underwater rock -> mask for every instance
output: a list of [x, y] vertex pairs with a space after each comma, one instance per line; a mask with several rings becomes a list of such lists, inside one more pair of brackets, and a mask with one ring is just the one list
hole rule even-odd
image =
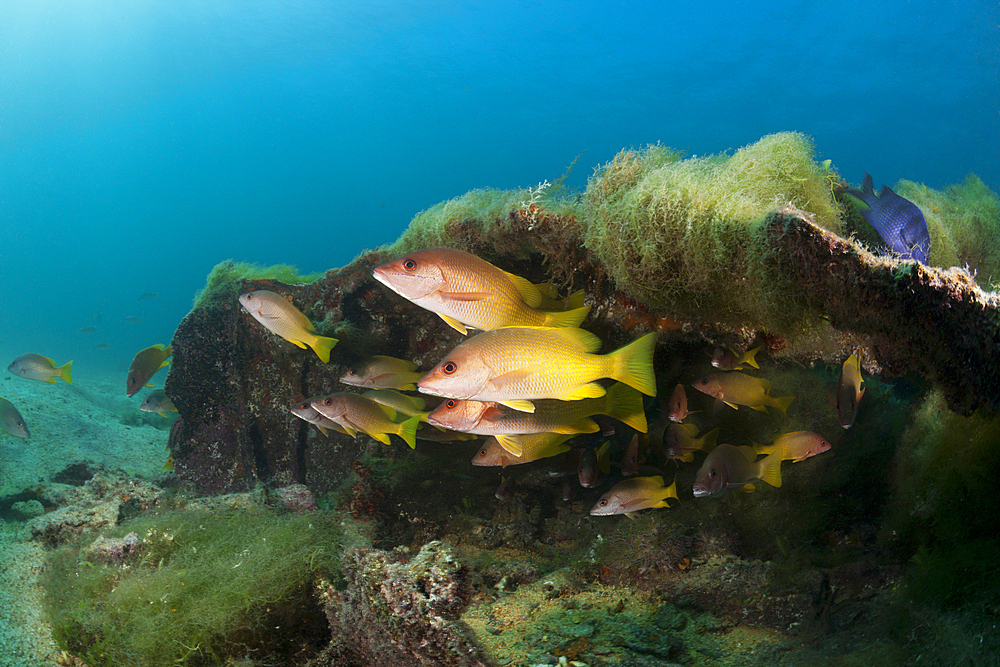
[[22, 521], [34, 518], [44, 514], [44, 508], [40, 501], [36, 499], [32, 499], [13, 503], [10, 509], [13, 518]]
[[317, 510], [318, 506], [314, 497], [307, 487], [302, 484], [293, 484], [288, 486], [279, 488], [272, 491], [269, 499], [271, 503], [297, 513]]
[[483, 667], [494, 664], [473, 639], [473, 634], [458, 617], [472, 598], [472, 586], [467, 570], [447, 544], [435, 541], [424, 545], [412, 561], [400, 550], [390, 552], [357, 548], [346, 551], [341, 562], [348, 585], [342, 591], [330, 583], [321, 588], [320, 595], [334, 639], [321, 664], [349, 667], [356, 665], [387, 664], [400, 666]]

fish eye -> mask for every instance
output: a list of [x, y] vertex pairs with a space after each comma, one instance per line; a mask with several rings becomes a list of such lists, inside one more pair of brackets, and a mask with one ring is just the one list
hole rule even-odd
[[407, 259], [403, 261], [402, 266], [406, 271], [413, 271], [417, 268], [417, 263], [412, 259]]
[[709, 476], [714, 479], [717, 475], [717, 471], [715, 468], [711, 468], [709, 472]]
[[698, 382], [703, 385], [709, 384], [707, 378], [703, 378]]
[[445, 404], [448, 409], [452, 409], [458, 406], [458, 402], [454, 399], [448, 399]]
[[598, 504], [599, 506], [603, 507], [607, 505], [608, 504], [608, 500], [606, 499], [601, 499]]
[[328, 398], [326, 399], [324, 399], [323, 404], [328, 406], [332, 405], [332, 399]]
[[446, 361], [441, 367], [442, 372], [446, 375], [450, 375], [454, 374], [457, 370], [457, 364], [452, 361]]
[[486, 448], [480, 449], [479, 456], [485, 457], [487, 453], [487, 452]]

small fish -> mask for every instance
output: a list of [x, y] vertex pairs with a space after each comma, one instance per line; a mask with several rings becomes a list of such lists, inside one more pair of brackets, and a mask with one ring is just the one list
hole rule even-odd
[[93, 326], [86, 326], [77, 330], [78, 333], [89, 335], [95, 333], [97, 330], [97, 328]]
[[589, 308], [584, 307], [568, 311], [548, 312], [536, 310], [543, 298], [538, 288], [525, 279], [504, 271], [477, 256], [458, 250], [438, 248], [418, 251], [375, 268], [373, 274], [376, 279], [404, 298], [438, 315], [453, 328], [465, 335], [468, 327], [488, 331], [504, 327], [577, 327], [587, 316]]
[[852, 353], [844, 363], [842, 367], [842, 371], [837, 385], [835, 401], [840, 423], [846, 430], [851, 427], [856, 419], [858, 406], [865, 392], [860, 367], [860, 362], [856, 354]]
[[717, 347], [713, 353], [711, 362], [712, 366], [724, 371], [742, 370], [745, 364], [759, 370], [759, 366], [755, 359], [756, 354], [761, 350], [763, 346], [759, 346], [737, 356], [732, 350], [722, 347]]
[[123, 320], [129, 323], [138, 324], [142, 322], [142, 319], [136, 316], [126, 316]]
[[317, 400], [323, 397], [314, 397], [297, 403], [289, 409], [292, 414], [309, 423], [316, 427], [322, 435], [327, 436], [330, 430], [341, 433], [347, 433], [346, 429], [337, 423], [319, 413], [311, 404], [312, 400]]
[[667, 414], [669, 419], [674, 422], [681, 422], [689, 415], [699, 411], [689, 411], [686, 393], [683, 384], [679, 383], [675, 388], [669, 399]]
[[669, 507], [668, 498], [679, 499], [676, 488], [676, 480], [668, 487], [664, 485], [663, 476], [648, 476], [628, 479], [617, 484], [601, 497], [590, 511], [590, 515], [601, 516], [607, 516], [621, 514], [629, 515], [640, 510], [652, 508]]
[[349, 385], [374, 389], [416, 390], [416, 382], [423, 377], [423, 373], [416, 370], [418, 366], [411, 361], [384, 355], [374, 355], [359, 365], [351, 368], [340, 377], [340, 381]]
[[315, 328], [310, 320], [284, 297], [274, 292], [266, 290], [260, 290], [240, 295], [239, 301], [245, 310], [267, 329], [277, 335], [303, 349], [311, 348], [324, 364], [329, 363], [331, 349], [337, 344], [338, 340], [333, 338], [320, 336], [314, 333]]
[[409, 417], [417, 416], [420, 422], [427, 422], [430, 412], [426, 410], [426, 401], [422, 398], [415, 396], [410, 396], [391, 389], [374, 389], [363, 393], [362, 395], [383, 405], [393, 408], [398, 412]]
[[157, 371], [169, 364], [167, 360], [172, 354], [172, 347], [158, 344], [144, 349], [137, 353], [130, 366], [127, 377], [126, 396], [131, 397], [145, 386], [153, 386], [147, 382]]
[[892, 252], [898, 253], [904, 260], [912, 259], [925, 264], [930, 247], [930, 239], [926, 221], [922, 212], [914, 203], [898, 195], [885, 184], [879, 195], [875, 196], [871, 174], [866, 173], [863, 181], [862, 190], [846, 189], [846, 193], [856, 198], [868, 206], [868, 210], [860, 211], [861, 215], [872, 225]]
[[592, 448], [584, 450], [578, 468], [578, 481], [583, 488], [592, 488], [601, 485], [610, 471], [610, 462], [609, 457], [611, 442], [606, 440], [601, 446], [596, 449]]
[[510, 499], [513, 495], [514, 483], [513, 476], [505, 477], [501, 476], [501, 482], [494, 494], [497, 499], [503, 501]]
[[411, 448], [415, 448], [415, 436], [420, 417], [410, 417], [400, 422], [395, 421], [397, 417], [397, 411], [391, 408], [359, 395], [351, 393], [336, 393], [312, 401], [311, 404], [319, 413], [344, 427], [348, 434], [355, 436], [360, 431], [385, 444], [390, 444], [389, 433], [398, 434]]
[[737, 447], [727, 444], [720, 444], [707, 456], [697, 474], [693, 489], [693, 493], [696, 498], [720, 496], [735, 488], [741, 488], [745, 491], [754, 491], [753, 483], [759, 480], [776, 487], [781, 487], [780, 465], [782, 456], [780, 452], [775, 452], [757, 462], [753, 448], [747, 446]]
[[139, 410], [147, 412], [157, 413], [165, 417], [167, 412], [177, 412], [177, 409], [171, 400], [162, 389], [156, 389], [148, 394], [139, 406]]
[[72, 385], [71, 372], [72, 360], [57, 367], [52, 359], [41, 355], [29, 353], [18, 357], [7, 367], [9, 372], [24, 378], [38, 380], [45, 382], [54, 383], [57, 377]]
[[629, 442], [623, 454], [620, 464], [620, 471], [623, 476], [628, 477], [636, 473], [639, 466], [641, 450], [644, 444], [640, 439], [640, 433], [636, 433]]
[[158, 297], [158, 293], [154, 292], [145, 292], [139, 296], [138, 301], [147, 301]]
[[535, 411], [531, 413], [510, 409], [495, 402], [467, 401], [448, 398], [430, 413], [429, 422], [437, 426], [480, 435], [494, 435], [507, 449], [516, 455], [520, 453], [520, 446], [514, 436], [544, 432], [565, 434], [594, 433], [601, 429], [590, 416], [601, 414], [611, 416], [644, 433], [647, 428], [641, 393], [620, 382], [609, 387], [604, 397], [574, 401], [540, 400], [535, 403]]
[[105, 350], [112, 349], [110, 345], [104, 342], [103, 342], [96, 345], [96, 349], [101, 350]]
[[479, 466], [499, 466], [503, 467], [526, 463], [559, 455], [570, 450], [570, 445], [564, 444], [574, 436], [565, 434], [542, 433], [538, 434], [519, 436], [522, 453], [518, 456], [511, 453], [506, 449], [494, 438], [488, 438], [472, 460], [472, 465]]
[[0, 398], [0, 429], [11, 435], [18, 437], [30, 437], [28, 429], [24, 420], [15, 406], [8, 400]]
[[607, 377], [618, 380], [648, 395], [655, 396], [656, 386], [652, 360], [656, 334], [648, 334], [616, 351], [603, 355], [592, 354], [602, 346], [597, 336], [578, 328], [505, 328], [481, 333], [460, 344], [417, 383], [421, 392], [448, 398], [496, 402], [514, 409], [529, 412], [534, 410], [533, 399], [579, 400], [604, 396], [606, 391], [596, 380]]
[[694, 461], [694, 451], [702, 451], [709, 452], [715, 447], [718, 434], [720, 429], [716, 427], [699, 438], [697, 426], [672, 423], [667, 427], [663, 437], [663, 453], [666, 458], [688, 462]]
[[785, 414], [794, 397], [772, 397], [769, 393], [771, 385], [769, 381], [734, 371], [723, 371], [708, 374], [693, 385], [696, 389], [716, 399], [716, 406], [723, 402], [736, 410], [740, 404], [762, 412], [767, 413], [766, 405], [776, 408]]
[[781, 435], [774, 439], [773, 443], [769, 445], [754, 445], [754, 450], [756, 454], [768, 455], [777, 451], [781, 452], [782, 460], [790, 460], [796, 463], [831, 449], [831, 444], [820, 435], [809, 431], [798, 431]]

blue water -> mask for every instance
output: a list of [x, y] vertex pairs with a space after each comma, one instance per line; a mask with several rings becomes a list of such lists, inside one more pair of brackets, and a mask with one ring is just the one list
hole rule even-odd
[[[122, 372], [140, 347], [168, 340], [213, 265], [228, 258], [265, 264], [285, 262], [311, 273], [346, 264], [361, 250], [396, 239], [416, 212], [475, 187], [517, 188], [556, 178], [582, 152], [567, 185], [582, 188], [593, 168], [623, 148], [660, 141], [693, 154], [717, 153], [749, 144], [768, 133], [793, 129], [813, 136], [819, 152], [855, 184], [870, 170], [877, 186], [906, 177], [940, 189], [974, 171], [995, 191], [1000, 190], [1000, 6], [995, 2], [774, 2], [770, 3], [442, 2], [287, 0], [3, 0], [0, 7], [0, 283], [4, 300], [0, 322], [0, 353], [12, 357], [29, 351], [76, 362], [74, 369]], [[160, 293], [156, 300], [137, 301], [147, 291]], [[99, 330], [90, 336], [76, 332], [87, 325]]]

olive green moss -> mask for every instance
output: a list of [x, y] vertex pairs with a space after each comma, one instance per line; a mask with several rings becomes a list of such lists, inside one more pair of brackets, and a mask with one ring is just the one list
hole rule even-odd
[[894, 497], [891, 511], [882, 528], [882, 540], [902, 558], [910, 557], [909, 587], [916, 598], [946, 605], [973, 605], [1000, 599], [1000, 581], [996, 557], [1000, 544], [995, 522], [1000, 512], [1000, 496], [997, 492], [997, 480], [1000, 476], [1000, 417], [975, 414], [966, 418], [948, 410], [943, 396], [935, 390], [915, 410], [911, 423], [903, 435], [895, 459]]
[[295, 267], [284, 264], [267, 266], [227, 260], [214, 266], [206, 280], [205, 286], [195, 294], [193, 310], [199, 308], [236, 299], [239, 293], [241, 279], [272, 279], [287, 284], [308, 284], [326, 275], [324, 273], [300, 275]]
[[963, 183], [947, 187], [944, 191], [935, 190], [919, 183], [902, 180], [894, 188], [897, 193], [917, 204], [925, 215], [931, 239], [931, 251], [928, 260], [932, 265], [946, 267], [967, 265], [978, 273], [977, 280], [984, 285], [992, 285], [993, 290], [1000, 286], [1000, 198], [985, 185], [977, 176], [970, 174]]
[[[197, 510], [143, 515], [103, 534], [118, 539], [134, 531], [141, 540], [141, 548], [122, 562], [108, 562], [89, 553], [85, 547], [94, 541], [93, 534], [79, 544], [63, 546], [54, 553], [43, 578], [54, 635], [63, 648], [83, 657], [91, 667], [101, 665], [154, 667], [161, 665], [222, 665], [228, 660], [245, 659], [250, 652], [280, 660], [275, 625], [305, 618], [319, 609], [312, 599], [312, 577], [316, 572], [336, 573], [342, 535], [333, 521], [318, 513], [298, 515], [259, 510], [215, 515]], [[296, 628], [289, 627], [284, 635], [294, 635]]]
[[797, 309], [794, 290], [766, 268], [767, 242], [762, 225], [767, 214], [789, 203], [812, 214], [820, 226], [841, 234], [840, 212], [831, 192], [832, 172], [815, 162], [812, 141], [798, 132], [769, 135], [733, 154], [685, 159], [660, 146], [624, 151], [595, 173], [588, 184], [585, 244], [611, 274], [620, 289], [651, 306], [683, 313], [713, 313], [726, 320], [729, 313], [771, 329], [794, 322], [805, 314]]

